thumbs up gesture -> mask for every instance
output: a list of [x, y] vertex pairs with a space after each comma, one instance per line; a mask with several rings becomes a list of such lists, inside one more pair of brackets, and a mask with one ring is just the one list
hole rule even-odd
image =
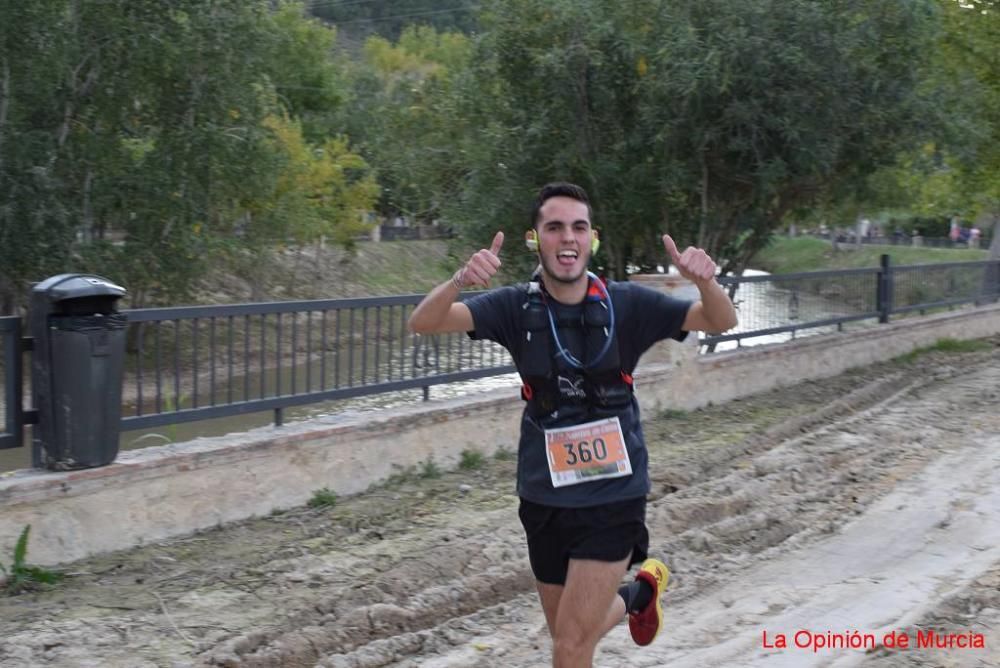
[[501, 265], [499, 255], [504, 239], [504, 233], [500, 230], [495, 236], [489, 249], [482, 249], [473, 254], [464, 266], [455, 272], [452, 281], [459, 290], [469, 287], [479, 287], [488, 288], [490, 280], [497, 272]]
[[677, 268], [681, 276], [695, 283], [703, 283], [714, 278], [717, 270], [716, 264], [704, 250], [694, 247], [688, 247], [681, 253], [670, 235], [664, 234], [662, 240], [666, 251], [672, 262]]

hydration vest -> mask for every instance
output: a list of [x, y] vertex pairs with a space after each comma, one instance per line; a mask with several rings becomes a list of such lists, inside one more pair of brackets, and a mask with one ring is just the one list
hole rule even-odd
[[525, 302], [521, 312], [521, 335], [518, 358], [518, 366], [522, 381], [521, 397], [527, 402], [531, 417], [543, 417], [557, 411], [562, 415], [578, 413], [582, 420], [595, 408], [614, 408], [626, 406], [631, 400], [633, 389], [632, 378], [621, 367], [617, 338], [612, 326], [608, 304], [604, 303], [603, 295], [610, 302], [610, 294], [600, 289], [591, 278], [582, 308], [582, 318], [569, 318], [554, 310], [552, 315], [561, 340], [573, 339], [573, 331], [578, 330], [583, 340], [582, 369], [567, 361], [553, 337], [547, 294], [541, 284], [535, 281], [528, 284]]

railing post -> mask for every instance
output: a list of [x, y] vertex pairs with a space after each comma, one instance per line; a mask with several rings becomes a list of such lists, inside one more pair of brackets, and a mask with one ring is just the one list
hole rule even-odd
[[22, 325], [19, 317], [10, 317], [3, 322], [0, 328], [0, 346], [2, 350], [4, 362], [5, 404], [5, 426], [0, 432], [4, 436], [0, 441], [0, 448], [22, 448], [24, 425], [22, 388], [23, 384], [22, 351], [28, 347], [22, 340]]
[[893, 293], [892, 284], [892, 271], [889, 253], [880, 255], [880, 270], [878, 274], [877, 289], [877, 309], [879, 313], [879, 323], [884, 324], [888, 323], [892, 309], [892, 297]]

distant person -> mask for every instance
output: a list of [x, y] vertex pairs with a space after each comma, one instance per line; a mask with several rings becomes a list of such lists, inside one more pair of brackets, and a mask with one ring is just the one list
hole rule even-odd
[[871, 232], [871, 221], [866, 218], [859, 219], [856, 229], [856, 234], [857, 232], [856, 241], [860, 244], [865, 239], [870, 238]]
[[[669, 578], [665, 564], [647, 555], [649, 539], [645, 519], [646, 494], [650, 491], [648, 457], [631, 376], [642, 353], [660, 339], [683, 340], [691, 330], [721, 332], [736, 325], [736, 313], [730, 300], [715, 279], [716, 265], [703, 250], [692, 247], [680, 252], [669, 234], [661, 238], [666, 252], [683, 276], [697, 285], [701, 299], [693, 303], [629, 282], [604, 282], [586, 270], [599, 242], [586, 192], [575, 184], [555, 183], [543, 186], [534, 203], [525, 242], [538, 257], [539, 266], [528, 283], [494, 289], [464, 302], [455, 302], [462, 288], [487, 287], [501, 265], [499, 256], [505, 235], [498, 231], [489, 249], [478, 250], [453, 277], [430, 292], [413, 312], [408, 325], [417, 333], [467, 332], [471, 338], [495, 340], [510, 351], [523, 382], [521, 394], [526, 403], [521, 422], [517, 478], [520, 519], [526, 535], [530, 564], [553, 644], [554, 667], [590, 667], [598, 641], [627, 615], [632, 639], [641, 646], [652, 642], [664, 623], [660, 599]], [[632, 583], [619, 586], [629, 566], [642, 563]]]
[[949, 239], [954, 243], [958, 242], [961, 233], [960, 230], [960, 224], [957, 216], [953, 216], [950, 222], [949, 235]]

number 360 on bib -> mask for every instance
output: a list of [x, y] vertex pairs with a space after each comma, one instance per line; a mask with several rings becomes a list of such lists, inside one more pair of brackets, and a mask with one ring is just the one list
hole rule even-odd
[[615, 417], [573, 426], [545, 431], [547, 455], [553, 487], [558, 487], [607, 478], [621, 477], [631, 475], [632, 471], [619, 420]]

